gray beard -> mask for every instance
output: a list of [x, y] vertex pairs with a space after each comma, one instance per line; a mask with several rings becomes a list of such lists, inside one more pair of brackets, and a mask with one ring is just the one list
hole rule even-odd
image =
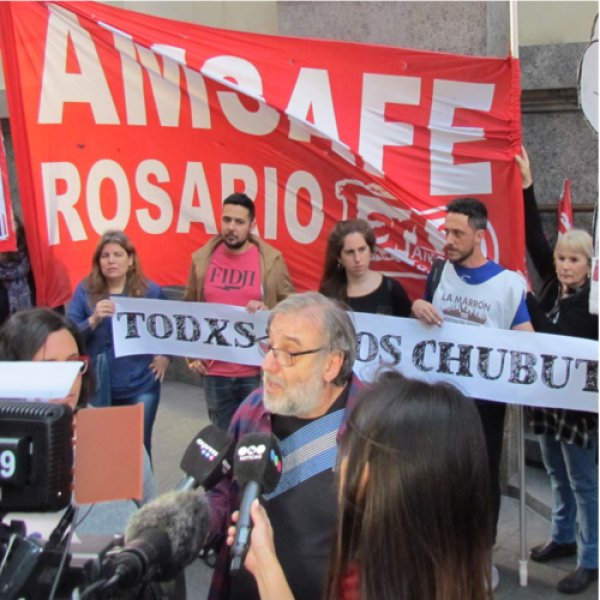
[[294, 416], [301, 417], [312, 413], [318, 408], [321, 403], [325, 386], [321, 380], [314, 378], [304, 382], [285, 387], [283, 397], [279, 399], [275, 398], [270, 398], [266, 389], [266, 385], [269, 375], [263, 372], [264, 392], [263, 402], [267, 410], [271, 413], [286, 416]]

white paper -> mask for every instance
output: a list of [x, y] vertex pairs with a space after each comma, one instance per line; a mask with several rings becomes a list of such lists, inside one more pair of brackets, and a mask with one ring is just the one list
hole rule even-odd
[[37, 361], [31, 362], [22, 361], [18, 362], [0, 362], [0, 398], [7, 399], [42, 400], [58, 399], [65, 398], [69, 393], [82, 365], [81, 361]]

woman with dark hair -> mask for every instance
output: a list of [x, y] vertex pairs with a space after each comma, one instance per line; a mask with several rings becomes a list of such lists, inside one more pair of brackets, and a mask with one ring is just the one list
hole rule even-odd
[[159, 286], [144, 276], [136, 250], [127, 235], [123, 231], [109, 230], [100, 239], [93, 256], [91, 272], [76, 288], [67, 316], [81, 329], [89, 352], [97, 381], [96, 392], [91, 402], [93, 406], [144, 404], [144, 445], [151, 456], [151, 434], [159, 404], [161, 384], [170, 359], [165, 356], [139, 355], [116, 358], [114, 352], [111, 319], [115, 312], [115, 304], [108, 296], [122, 296], [138, 298], [168, 299]]
[[354, 311], [403, 317], [409, 317], [411, 312], [411, 303], [403, 287], [395, 280], [370, 269], [370, 262], [376, 250], [375, 235], [370, 225], [362, 219], [339, 221], [329, 235], [325, 258], [324, 270], [319, 290], [325, 296], [347, 303]]
[[[478, 412], [473, 402], [448, 383], [433, 384], [407, 379], [394, 372], [386, 372], [367, 390], [350, 417], [340, 448], [338, 527], [334, 543], [325, 598], [329, 600], [482, 600], [491, 596], [486, 590], [486, 581], [491, 577], [489, 555], [492, 527], [489, 499], [489, 484], [485, 442]], [[262, 600], [292, 600], [292, 595], [277, 559], [268, 518], [259, 503], [255, 502], [251, 508], [254, 527], [245, 565], [256, 577]], [[229, 544], [233, 538], [234, 528], [230, 528]]]
[[35, 305], [35, 287], [28, 254], [23, 224], [18, 216], [14, 214], [13, 219], [17, 245], [17, 250], [12, 252], [0, 252], [0, 325], [6, 321], [12, 314]]
[[[557, 589], [564, 593], [576, 594], [582, 591], [598, 578], [598, 473], [596, 461], [598, 444], [598, 414], [584, 411], [549, 408], [533, 408], [528, 411], [534, 431], [538, 436], [544, 464], [552, 482], [553, 500], [551, 540], [530, 550], [531, 559], [537, 562], [546, 562], [555, 558], [577, 555], [577, 567], [557, 584]], [[531, 292], [527, 294], [527, 305], [535, 331], [598, 340], [598, 316], [590, 313], [589, 305], [591, 261], [593, 254], [593, 239], [583, 230], [572, 229], [559, 238], [554, 252], [545, 237], [535, 198], [533, 182], [527, 151], [522, 147], [522, 156], [515, 157], [521, 169], [525, 212], [526, 244], [528, 252], [543, 282], [539, 298]], [[576, 522], [580, 525], [580, 545], [576, 541]]]
[[92, 386], [92, 379], [81, 333], [75, 325], [63, 316], [49, 309], [43, 308], [29, 308], [21, 311], [13, 315], [0, 330], [0, 361], [84, 361], [80, 377], [78, 376], [69, 395], [60, 401], [69, 403], [74, 410], [87, 406]]
[[[18, 312], [9, 319], [0, 330], [0, 361], [83, 361], [83, 366], [67, 397], [50, 402], [67, 402], [75, 412], [87, 407], [93, 377], [88, 366], [88, 358], [85, 354], [85, 348], [80, 331], [75, 325], [63, 316], [47, 308], [33, 308]], [[141, 502], [133, 500], [122, 500], [95, 504], [91, 506], [82, 505], [79, 515], [83, 516], [77, 526], [77, 533], [104, 534], [110, 535], [122, 533], [131, 515], [137, 510], [138, 506], [152, 500], [156, 494], [154, 479], [148, 455], [144, 451], [143, 474], [143, 497]]]

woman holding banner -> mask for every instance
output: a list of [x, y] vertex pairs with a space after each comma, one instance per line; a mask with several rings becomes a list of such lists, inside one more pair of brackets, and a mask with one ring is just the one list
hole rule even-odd
[[115, 313], [115, 305], [109, 296], [123, 296], [139, 298], [168, 299], [159, 286], [144, 276], [136, 250], [127, 235], [123, 231], [109, 230], [102, 236], [93, 255], [91, 272], [76, 288], [67, 316], [80, 327], [86, 342], [97, 381], [95, 394], [90, 404], [96, 406], [144, 404], [144, 442], [147, 452], [151, 457], [151, 434], [159, 404], [161, 384], [170, 360], [167, 356], [138, 355], [116, 358], [114, 352], [111, 319]]
[[[531, 549], [530, 556], [535, 562], [545, 562], [556, 558], [577, 554], [577, 567], [557, 584], [558, 591], [572, 594], [579, 593], [598, 578], [598, 475], [596, 461], [598, 442], [598, 414], [581, 411], [544, 408], [534, 408], [530, 410], [532, 424], [540, 442], [544, 463], [552, 482], [554, 506], [552, 513], [552, 536], [550, 541]], [[593, 253], [593, 240], [586, 231], [571, 229], [560, 238], [553, 253], [544, 235], [534, 193], [529, 160], [523, 147], [521, 156], [515, 157], [521, 169], [524, 194], [527, 250], [543, 282], [538, 300], [530, 291], [526, 299], [533, 327], [538, 332], [594, 339], [598, 339], [598, 317], [589, 313], [590, 272]], [[580, 524], [581, 545], [576, 544], [576, 521]]]
[[[334, 539], [325, 598], [331, 600], [421, 599], [426, 600], [483, 600], [491, 596], [486, 592], [486, 579], [490, 578], [489, 549], [492, 537], [488, 469], [482, 425], [474, 402], [451, 385], [407, 379], [396, 372], [385, 372], [363, 396], [350, 416], [347, 429], [340, 443], [340, 457], [337, 532]], [[254, 527], [245, 565], [256, 578], [261, 600], [294, 600], [277, 558], [270, 523], [262, 506], [256, 500], [250, 509]], [[234, 527], [229, 530], [228, 543], [233, 543]]]
[[323, 295], [346, 303], [356, 312], [390, 315], [400, 317], [409, 317], [411, 312], [411, 303], [404, 289], [397, 281], [370, 269], [370, 263], [376, 248], [375, 234], [370, 225], [362, 219], [339, 221], [329, 235], [325, 259], [324, 271], [319, 290]]

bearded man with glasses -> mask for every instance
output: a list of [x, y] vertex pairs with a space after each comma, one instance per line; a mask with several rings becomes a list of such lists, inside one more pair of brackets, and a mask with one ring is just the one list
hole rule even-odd
[[[269, 316], [269, 340], [260, 342], [262, 354], [263, 388], [255, 391], [242, 403], [233, 418], [229, 431], [237, 439], [249, 432], [273, 432], [281, 442], [283, 457], [283, 474], [276, 490], [262, 499], [273, 528], [276, 552], [296, 600], [313, 600], [322, 597], [326, 581], [326, 572], [336, 518], [336, 488], [334, 478], [338, 439], [343, 433], [350, 412], [357, 402], [360, 383], [352, 373], [357, 347], [355, 330], [350, 316], [340, 305], [316, 292], [290, 295], [275, 307]], [[260, 600], [254, 577], [243, 567], [234, 579], [229, 577], [229, 548], [224, 542], [232, 513], [239, 508], [240, 491], [236, 482], [228, 477], [206, 495], [211, 507], [211, 524], [207, 549], [221, 543], [208, 600]]]

